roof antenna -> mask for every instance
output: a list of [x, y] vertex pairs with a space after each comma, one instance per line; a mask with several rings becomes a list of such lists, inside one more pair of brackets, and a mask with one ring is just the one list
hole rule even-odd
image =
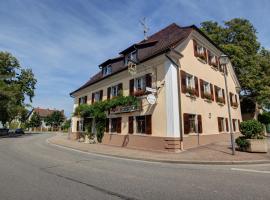
[[141, 20], [139, 20], [139, 21], [142, 26], [144, 30], [143, 29], [144, 35], [144, 40], [147, 40], [148, 38], [147, 34], [149, 30], [148, 26], [146, 24], [146, 17], [145, 17]]

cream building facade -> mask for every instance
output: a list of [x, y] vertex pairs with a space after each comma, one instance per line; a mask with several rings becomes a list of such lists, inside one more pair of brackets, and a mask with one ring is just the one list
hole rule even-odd
[[[74, 110], [80, 104], [84, 103], [91, 104], [101, 100], [110, 99], [120, 94], [125, 96], [132, 95], [137, 97], [141, 102], [140, 109], [124, 109], [112, 110], [107, 114], [106, 129], [103, 139], [103, 144], [134, 148], [160, 150], [175, 151], [191, 148], [197, 145], [199, 139], [200, 144], [205, 144], [229, 138], [230, 126], [234, 133], [239, 132], [239, 123], [242, 121], [238, 95], [240, 86], [231, 64], [220, 65], [219, 58], [222, 53], [220, 49], [195, 26], [182, 27], [172, 24], [149, 37], [148, 39], [133, 45], [121, 52], [119, 57], [105, 61], [100, 66], [100, 71], [85, 84], [70, 94], [74, 99]], [[72, 117], [72, 134], [77, 135], [84, 130], [83, 123], [84, 119]], [[127, 65], [129, 60], [136, 64], [136, 73], [131, 73]], [[147, 97], [153, 88], [152, 97], [155, 96], [156, 100], [154, 104], [150, 104]], [[231, 124], [229, 119], [228, 104], [231, 112]], [[227, 87], [224, 82], [226, 77]]]

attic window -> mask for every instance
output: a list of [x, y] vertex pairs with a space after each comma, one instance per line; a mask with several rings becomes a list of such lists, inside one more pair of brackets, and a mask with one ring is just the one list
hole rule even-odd
[[112, 66], [110, 65], [108, 65], [102, 68], [102, 72], [103, 76], [106, 76], [112, 73]]
[[137, 62], [137, 50], [135, 50], [131, 52], [125, 56], [125, 65], [129, 64], [128, 63], [128, 61], [131, 61], [129, 60], [136, 62]]

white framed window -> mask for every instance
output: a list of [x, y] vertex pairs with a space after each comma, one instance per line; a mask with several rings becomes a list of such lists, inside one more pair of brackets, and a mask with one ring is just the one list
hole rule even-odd
[[113, 66], [109, 65], [107, 66], [106, 66], [102, 68], [102, 72], [103, 76], [106, 76], [112, 73], [112, 67]]
[[194, 76], [187, 74], [186, 77], [186, 84], [187, 88], [195, 88], [195, 83]]
[[197, 51], [199, 55], [204, 55], [204, 51], [205, 51], [203, 46], [198, 44], [197, 47]]
[[218, 96], [219, 98], [223, 98], [223, 93], [221, 88], [217, 88], [218, 92], [217, 90]]
[[111, 96], [114, 97], [118, 96], [118, 85], [114, 85], [116, 86], [112, 86], [111, 89]]
[[98, 91], [99, 92], [95, 92], [94, 95], [94, 102], [96, 102], [100, 101], [100, 92]]
[[205, 81], [203, 85], [204, 89], [204, 93], [211, 94], [211, 92], [210, 83], [206, 82]]
[[137, 60], [137, 50], [135, 50], [133, 51], [126, 56], [125, 57], [125, 64], [127, 65], [129, 60], [136, 62]]
[[225, 118], [221, 118], [220, 122], [221, 120], [221, 128], [224, 133], [225, 129]]
[[136, 91], [141, 90], [145, 90], [146, 86], [146, 83], [145, 76], [143, 76], [141, 77], [135, 78], [134, 86]]
[[190, 128], [189, 126], [190, 133], [196, 133], [197, 131], [197, 126], [196, 115], [190, 114], [189, 117], [189, 124]]
[[146, 132], [146, 117], [144, 116], [137, 116], [136, 119], [136, 129], [137, 133], [145, 134]]

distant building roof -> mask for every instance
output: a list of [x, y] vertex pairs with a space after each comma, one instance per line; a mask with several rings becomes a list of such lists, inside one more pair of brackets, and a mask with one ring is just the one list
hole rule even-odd
[[38, 115], [42, 117], [46, 117], [52, 114], [53, 112], [58, 111], [62, 112], [64, 116], [64, 110], [59, 111], [61, 110], [51, 109], [45, 109], [37, 107], [38, 108], [34, 108], [33, 111], [34, 112], [38, 114]]

